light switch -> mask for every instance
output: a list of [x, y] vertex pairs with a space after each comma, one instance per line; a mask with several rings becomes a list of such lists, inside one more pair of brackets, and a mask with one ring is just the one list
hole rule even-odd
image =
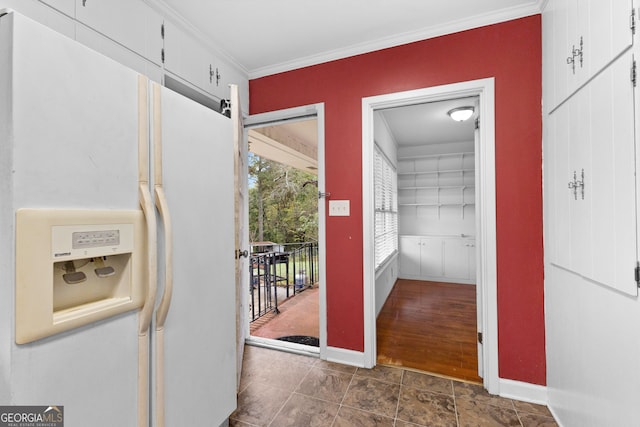
[[350, 216], [350, 200], [329, 200], [329, 216]]

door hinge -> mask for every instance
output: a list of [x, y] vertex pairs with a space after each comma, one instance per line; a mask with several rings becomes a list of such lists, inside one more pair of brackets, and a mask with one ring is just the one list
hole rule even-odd
[[634, 271], [635, 277], [634, 276], [637, 286], [640, 287], [640, 262], [638, 262], [636, 266]]
[[632, 63], [631, 72], [631, 81], [633, 85], [633, 87], [636, 87], [637, 85], [637, 66], [635, 58]]
[[635, 36], [636, 28], [636, 21], [635, 10], [636, 9], [632, 8], [630, 19], [630, 28], [633, 36], [634, 34]]
[[161, 31], [160, 29], [161, 38], [164, 39], [165, 37], [165, 28], [164, 24], [165, 23], [161, 24]]
[[165, 51], [163, 47], [161, 50], [161, 61], [164, 65], [165, 59]]
[[478, 342], [479, 344], [483, 344], [483, 334], [482, 332], [478, 332], [477, 335]]
[[330, 193], [328, 192], [320, 192], [319, 190], [318, 195], [319, 200], [321, 198], [328, 198], [330, 197]]

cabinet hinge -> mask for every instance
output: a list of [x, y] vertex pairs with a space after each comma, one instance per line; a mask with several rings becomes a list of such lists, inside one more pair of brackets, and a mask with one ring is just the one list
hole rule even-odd
[[634, 271], [635, 277], [634, 276], [637, 286], [640, 287], [640, 262], [638, 262], [636, 266]]
[[637, 66], [635, 58], [632, 63], [631, 72], [631, 74], [630, 78], [634, 88], [635, 87], [637, 86]]
[[635, 10], [636, 9], [632, 8], [630, 19], [630, 28], [633, 36], [634, 34], [635, 36], [636, 28], [636, 21]]
[[164, 39], [165, 37], [165, 28], [164, 24], [165, 23], [161, 24], [160, 35], [161, 33], [161, 38]]
[[478, 332], [477, 335], [478, 342], [479, 344], [483, 344], [483, 334], [482, 332]]
[[165, 51], [163, 47], [161, 50], [161, 60], [164, 65], [165, 59]]
[[476, 130], [480, 128], [480, 123], [479, 118], [476, 118], [475, 121], [475, 128]]

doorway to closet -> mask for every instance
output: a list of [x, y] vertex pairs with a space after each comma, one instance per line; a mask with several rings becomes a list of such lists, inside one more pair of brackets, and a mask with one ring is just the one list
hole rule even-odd
[[[412, 359], [427, 361], [430, 353], [438, 353], [434, 366], [443, 361], [466, 365], [463, 374], [445, 370], [439, 374], [482, 382], [489, 391], [498, 388], [497, 365], [497, 325], [495, 228], [494, 79], [473, 81], [367, 98], [363, 99], [363, 175], [364, 235], [373, 234], [364, 241], [365, 275], [365, 357], [372, 366], [378, 363], [410, 365], [386, 353], [386, 348], [401, 346], [396, 340], [405, 330], [417, 343], [407, 345]], [[394, 165], [396, 177], [397, 231], [398, 250], [380, 265], [376, 265], [376, 241], [377, 231], [374, 168], [365, 166], [375, 155], [377, 149]], [[466, 122], [455, 123], [446, 112], [462, 106], [471, 106], [475, 111]], [[427, 317], [410, 319], [404, 328], [398, 322], [399, 314], [409, 312]], [[437, 349], [436, 344], [452, 340], [449, 349]], [[395, 314], [385, 315], [383, 307], [396, 309]], [[437, 368], [414, 367], [438, 373]], [[444, 326], [435, 321], [436, 316], [445, 322]], [[416, 132], [421, 125], [423, 132], [420, 136]]]
[[[398, 277], [377, 316], [377, 363], [401, 366], [465, 380], [482, 382], [478, 375], [477, 322], [475, 272], [476, 249], [475, 244], [475, 133], [478, 116], [478, 97], [474, 96], [382, 109], [374, 112], [374, 140], [392, 142], [380, 144], [375, 150], [387, 150], [387, 158], [395, 159], [397, 183]], [[375, 195], [381, 191], [376, 181]], [[460, 117], [454, 115], [465, 111], [467, 115]]]

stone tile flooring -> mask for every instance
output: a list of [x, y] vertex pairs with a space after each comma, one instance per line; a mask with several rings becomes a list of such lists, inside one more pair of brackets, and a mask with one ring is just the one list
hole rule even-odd
[[230, 426], [245, 427], [251, 426], [296, 427], [396, 427], [439, 426], [466, 427], [486, 426], [549, 427], [558, 426], [546, 407], [489, 395], [481, 386], [437, 377], [405, 369], [381, 366], [369, 370], [324, 361], [314, 358], [257, 347], [246, 346], [238, 405], [230, 420]]

